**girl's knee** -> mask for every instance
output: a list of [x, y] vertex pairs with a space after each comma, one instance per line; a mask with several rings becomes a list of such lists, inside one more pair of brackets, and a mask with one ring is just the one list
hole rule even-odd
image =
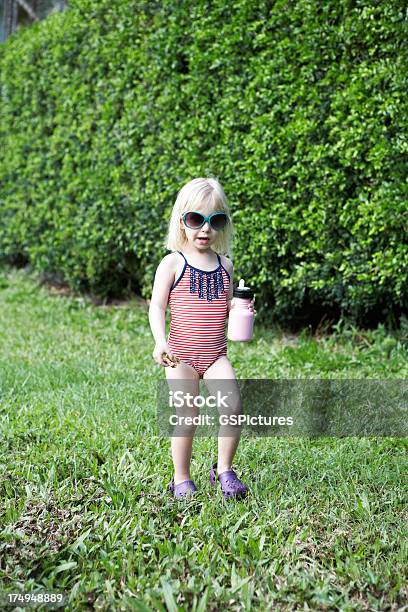
[[231, 400], [226, 402], [226, 406], [224, 408], [224, 406], [219, 410], [220, 414], [224, 414], [229, 416], [234, 415], [238, 415], [242, 414], [242, 403], [240, 398], [231, 398]]

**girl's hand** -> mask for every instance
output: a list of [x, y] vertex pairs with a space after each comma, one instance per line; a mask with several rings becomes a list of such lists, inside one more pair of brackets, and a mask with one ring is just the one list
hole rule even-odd
[[248, 306], [248, 309], [255, 314], [253, 315], [256, 316], [256, 309], [255, 311], [254, 306], [255, 298], [253, 298]]
[[155, 347], [153, 351], [152, 356], [155, 362], [164, 367], [171, 367], [168, 361], [165, 356], [166, 353], [168, 357], [176, 366], [179, 361], [175, 355], [174, 355], [166, 342], [156, 343]]

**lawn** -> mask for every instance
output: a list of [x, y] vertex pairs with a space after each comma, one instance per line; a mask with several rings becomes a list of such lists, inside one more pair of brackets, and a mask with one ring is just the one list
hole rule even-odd
[[[402, 610], [407, 603], [407, 486], [407, 440], [392, 438], [243, 438], [236, 457], [235, 470], [251, 488], [251, 496], [242, 502], [226, 501], [209, 487], [209, 466], [215, 460], [216, 438], [197, 438], [193, 450], [192, 475], [200, 491], [194, 499], [176, 502], [164, 490], [172, 474], [169, 439], [156, 434], [156, 389], [165, 372], [152, 361], [153, 341], [148, 324], [146, 303], [137, 300], [97, 307], [85, 299], [40, 286], [33, 273], [5, 269], [0, 279], [0, 375], [2, 444], [0, 450], [0, 578], [3, 591], [64, 590], [69, 600], [66, 609], [202, 611], [210, 610]], [[229, 356], [239, 378], [334, 378], [407, 379], [408, 370], [407, 329], [392, 335], [381, 326], [371, 332], [342, 324], [329, 336], [322, 331], [313, 336], [306, 330], [296, 336], [258, 325], [252, 343], [229, 345]]]

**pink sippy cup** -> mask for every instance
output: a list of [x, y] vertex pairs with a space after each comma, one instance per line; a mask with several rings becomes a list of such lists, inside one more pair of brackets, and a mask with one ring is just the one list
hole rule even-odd
[[247, 308], [253, 297], [253, 292], [249, 287], [245, 287], [244, 279], [240, 279], [238, 288], [234, 289], [233, 293], [234, 301], [234, 307], [229, 311], [228, 334], [228, 339], [234, 341], [248, 341], [252, 339], [253, 332], [254, 314]]

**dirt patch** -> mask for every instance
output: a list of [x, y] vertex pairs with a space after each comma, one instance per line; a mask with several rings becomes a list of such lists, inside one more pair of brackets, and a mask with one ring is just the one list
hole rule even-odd
[[73, 540], [81, 529], [81, 514], [73, 514], [71, 510], [56, 507], [50, 503], [29, 501], [20, 518], [16, 523], [7, 526], [3, 533], [4, 540], [0, 545], [0, 563], [1, 569], [9, 579], [26, 581], [28, 577], [34, 575], [41, 566], [45, 557], [49, 558], [53, 553], [57, 553], [68, 541]]

